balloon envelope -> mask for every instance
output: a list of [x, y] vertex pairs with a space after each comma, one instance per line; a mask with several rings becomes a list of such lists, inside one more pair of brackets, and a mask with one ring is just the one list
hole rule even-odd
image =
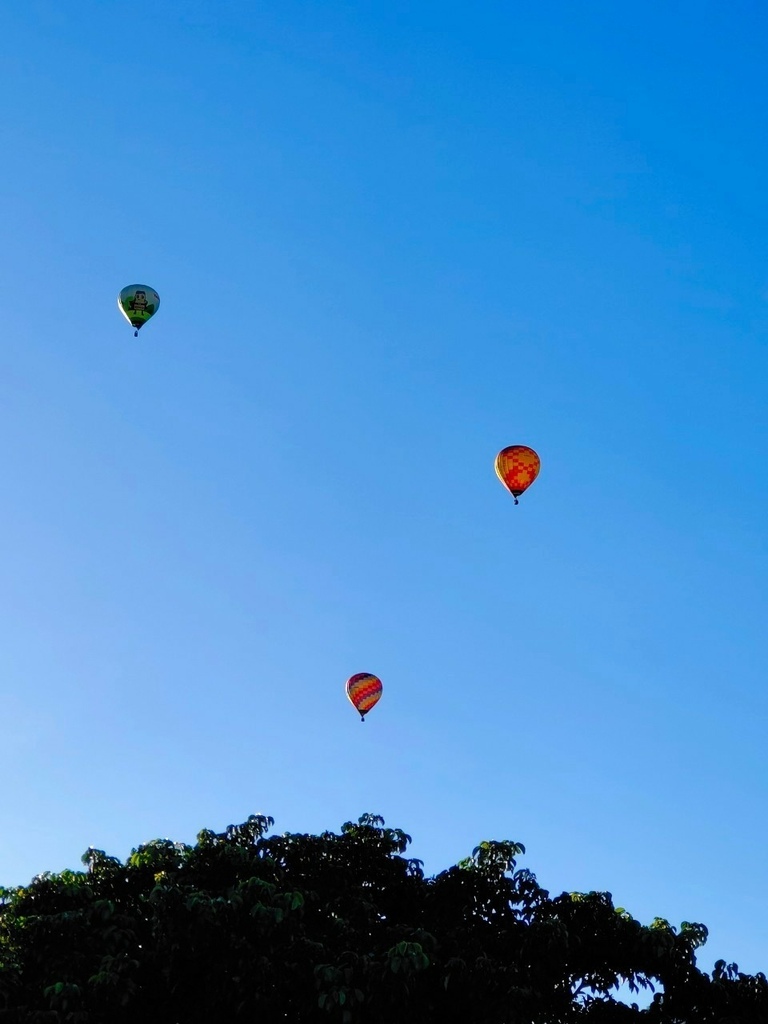
[[503, 449], [496, 457], [495, 468], [498, 477], [516, 499], [531, 485], [539, 474], [540, 466], [540, 459], [536, 452], [528, 446], [522, 445], [512, 445]]
[[150, 286], [138, 284], [125, 287], [120, 291], [117, 302], [119, 308], [136, 332], [156, 313], [160, 303], [159, 295]]
[[346, 684], [346, 692], [349, 699], [361, 716], [362, 721], [366, 713], [370, 711], [379, 700], [383, 691], [382, 683], [378, 677], [369, 673], [357, 673], [349, 678]]

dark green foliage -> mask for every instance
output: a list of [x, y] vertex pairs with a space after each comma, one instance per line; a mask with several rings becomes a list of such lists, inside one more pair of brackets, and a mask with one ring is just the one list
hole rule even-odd
[[[696, 1024], [768, 1023], [768, 984], [763, 974], [751, 977], [720, 961], [711, 976], [696, 969], [695, 950], [707, 939], [704, 926], [684, 923], [678, 932], [660, 918], [644, 927], [602, 893], [564, 894], [552, 899], [529, 871], [515, 868], [524, 847], [512, 842], [483, 842], [466, 860], [431, 879], [424, 876], [420, 862], [404, 856], [410, 837], [368, 814], [336, 834], [267, 836], [273, 820], [258, 815], [219, 834], [204, 829], [193, 847], [158, 839], [135, 849], [125, 864], [94, 849], [83, 856], [87, 871], [40, 875], [29, 886], [0, 892], [0, 1022], [95, 1024], [192, 1024], [218, 1022], [358, 1024], [608, 1024], [638, 1021]], [[642, 1010], [614, 999], [620, 984], [655, 991], [650, 1007]]]

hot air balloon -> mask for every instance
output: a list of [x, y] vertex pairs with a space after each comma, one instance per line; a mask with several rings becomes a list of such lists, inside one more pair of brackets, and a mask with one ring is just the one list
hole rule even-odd
[[513, 445], [505, 448], [497, 455], [495, 463], [496, 474], [513, 496], [515, 504], [519, 503], [518, 498], [534, 481], [538, 475], [540, 468], [540, 458], [534, 450], [524, 445]]
[[364, 717], [374, 706], [379, 700], [383, 691], [383, 687], [379, 678], [371, 673], [356, 673], [348, 679], [346, 685], [346, 692], [349, 699], [361, 716], [361, 721], [364, 721]]
[[120, 292], [117, 301], [120, 310], [135, 330], [134, 337], [138, 336], [139, 329], [156, 313], [160, 303], [159, 295], [149, 286], [138, 284], [124, 287]]

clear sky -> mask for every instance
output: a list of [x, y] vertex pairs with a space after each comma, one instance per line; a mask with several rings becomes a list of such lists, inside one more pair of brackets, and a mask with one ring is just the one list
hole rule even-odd
[[[756, 2], [561, 0], [421, 3], [410, 0], [135, 0], [29, 0], [2, 5], [2, 341], [0, 345], [0, 654], [0, 883], [23, 883], [38, 871], [74, 866], [88, 844], [118, 855], [157, 835], [191, 842], [197, 831], [269, 812], [278, 831], [332, 829], [370, 809], [415, 836], [412, 851], [437, 872], [487, 838], [522, 840], [528, 865], [550, 891], [604, 889], [638, 918], [703, 921], [712, 930], [701, 963], [723, 956], [750, 971], [768, 968], [767, 908], [768, 417], [767, 8]], [[519, 441], [541, 453], [542, 475], [516, 509], [492, 472], [497, 450]], [[137, 340], [116, 309], [117, 290], [137, 280], [158, 289], [163, 306]], [[363, 726], [343, 695], [346, 676], [365, 669], [381, 675], [386, 693]]]

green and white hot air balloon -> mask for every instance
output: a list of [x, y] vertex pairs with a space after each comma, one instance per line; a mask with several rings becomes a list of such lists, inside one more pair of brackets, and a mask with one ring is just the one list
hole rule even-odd
[[158, 310], [160, 302], [159, 296], [155, 290], [148, 286], [140, 284], [135, 284], [123, 288], [120, 292], [117, 301], [119, 309], [135, 330], [134, 337], [138, 337], [138, 331], [145, 325]]

